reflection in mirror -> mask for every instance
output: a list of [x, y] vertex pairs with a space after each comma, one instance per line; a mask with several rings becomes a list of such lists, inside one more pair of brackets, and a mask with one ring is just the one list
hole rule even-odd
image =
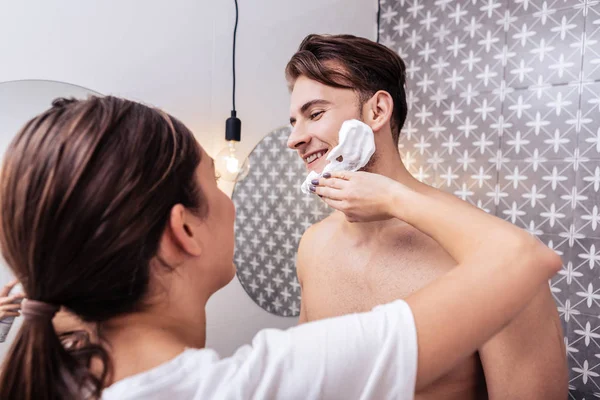
[[333, 211], [316, 196], [303, 194], [299, 189], [307, 174], [306, 167], [296, 152], [287, 148], [287, 141], [292, 129], [289, 125], [274, 130], [262, 139], [250, 154], [249, 159], [252, 166], [246, 179], [236, 183], [232, 196], [236, 209], [236, 250], [234, 258], [240, 283], [252, 300], [263, 309], [275, 315], [286, 317], [298, 317], [300, 310], [301, 293], [296, 271], [296, 253], [300, 239], [307, 228], [328, 216]]
[[[42, 80], [19, 80], [0, 83], [0, 157], [4, 156], [5, 151], [15, 135], [24, 125], [27, 121], [50, 107], [52, 100], [58, 97], [64, 97], [85, 98], [98, 93], [86, 88], [62, 82]], [[5, 342], [0, 345], [0, 362], [3, 358], [21, 324], [20, 318], [16, 318]], [[0, 287], [12, 280], [12, 275], [3, 261], [0, 265]]]

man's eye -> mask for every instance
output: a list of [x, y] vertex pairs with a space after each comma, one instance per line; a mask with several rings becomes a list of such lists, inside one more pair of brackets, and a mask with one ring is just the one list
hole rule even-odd
[[320, 111], [316, 112], [310, 115], [310, 119], [313, 120], [318, 118], [325, 112], [323, 111]]

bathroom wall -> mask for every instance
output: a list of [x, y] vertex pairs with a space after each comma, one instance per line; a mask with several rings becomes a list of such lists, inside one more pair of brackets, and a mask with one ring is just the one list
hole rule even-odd
[[[59, 3], [38, 0], [25, 3], [0, 0], [0, 82], [21, 79], [49, 79], [80, 85], [101, 93], [120, 95], [162, 107], [179, 118], [191, 128], [209, 153], [215, 155], [224, 144], [224, 124], [231, 108], [231, 52], [234, 11], [234, 1], [183, 0], [165, 1], [88, 1], [66, 0]], [[284, 67], [304, 36], [310, 33], [346, 33], [375, 38], [376, 2], [359, 0], [307, 0], [302, 2], [274, 0], [239, 0], [240, 14], [237, 51], [237, 106], [244, 130], [240, 150], [245, 155], [270, 131], [287, 123], [289, 98], [283, 75]], [[240, 345], [248, 342], [259, 329], [267, 327], [286, 327], [296, 324], [296, 319], [273, 316], [260, 308], [247, 295], [236, 279], [209, 302], [208, 309], [208, 345], [227, 355]], [[233, 186], [223, 184], [223, 190], [230, 191]]]
[[412, 173], [424, 181], [437, 186], [526, 229], [556, 250], [563, 258], [564, 268], [550, 283], [563, 324], [570, 371], [570, 399], [600, 397], [600, 45], [600, 1], [581, 0], [382, 0], [380, 41], [400, 54], [407, 64], [407, 90], [409, 101], [409, 115], [401, 137], [400, 150]]

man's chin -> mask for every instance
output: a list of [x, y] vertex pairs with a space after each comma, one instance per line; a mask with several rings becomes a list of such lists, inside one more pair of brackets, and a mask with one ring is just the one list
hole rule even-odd
[[307, 169], [307, 174], [309, 174], [313, 172], [318, 173], [316, 174], [321, 175], [324, 168], [317, 168], [315, 169]]
[[307, 174], [309, 174], [312, 172], [314, 172], [320, 175], [323, 171], [326, 165], [326, 164], [324, 165], [317, 165], [313, 167], [309, 166], [306, 167]]

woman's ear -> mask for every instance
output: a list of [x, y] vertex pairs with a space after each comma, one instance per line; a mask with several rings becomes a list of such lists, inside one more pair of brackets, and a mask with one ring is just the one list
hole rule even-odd
[[202, 254], [202, 244], [197, 227], [198, 222], [185, 207], [180, 204], [177, 204], [172, 208], [168, 225], [168, 227], [172, 234], [172, 238], [176, 245], [189, 255], [198, 256]]
[[364, 118], [364, 122], [370, 126], [375, 133], [377, 132], [387, 125], [389, 125], [392, 117], [394, 104], [392, 97], [387, 91], [381, 90], [373, 95], [365, 104], [363, 111]]

